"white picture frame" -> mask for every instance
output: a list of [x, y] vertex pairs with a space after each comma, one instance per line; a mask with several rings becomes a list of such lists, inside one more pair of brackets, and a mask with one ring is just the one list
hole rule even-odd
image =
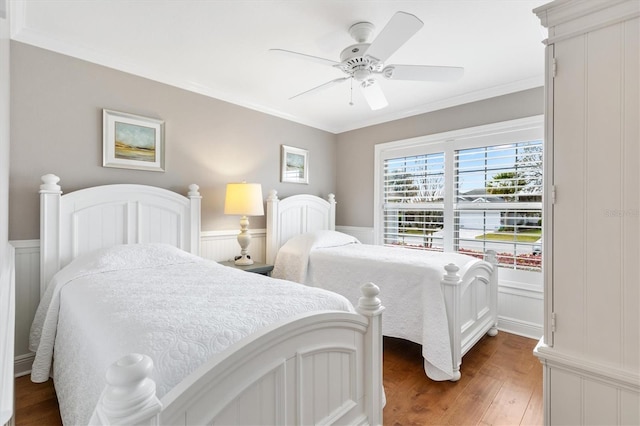
[[281, 145], [281, 182], [307, 184], [309, 183], [309, 161], [308, 150], [285, 145]]
[[103, 109], [103, 167], [108, 167], [152, 171], [165, 172], [165, 165], [164, 120], [152, 118], [111, 110]]

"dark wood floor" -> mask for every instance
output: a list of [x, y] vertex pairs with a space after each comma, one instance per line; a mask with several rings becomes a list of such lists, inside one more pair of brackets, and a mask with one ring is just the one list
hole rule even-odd
[[485, 336], [464, 356], [461, 370], [462, 376], [458, 382], [434, 382], [422, 374], [421, 346], [399, 339], [384, 338], [384, 382], [387, 399], [384, 414], [384, 425], [543, 425], [542, 396], [542, 366], [532, 352], [537, 341], [501, 332], [495, 337]]
[[[387, 403], [384, 412], [384, 424], [401, 426], [419, 425], [542, 425], [542, 368], [540, 362], [531, 353], [537, 341], [501, 332], [495, 337], [485, 337], [463, 357], [462, 378], [457, 382], [434, 382], [426, 377], [423, 370], [420, 346], [403, 340], [390, 338], [384, 338], [384, 381]], [[16, 379], [16, 425], [61, 425], [55, 393], [51, 380], [44, 384], [33, 384], [27, 376]]]

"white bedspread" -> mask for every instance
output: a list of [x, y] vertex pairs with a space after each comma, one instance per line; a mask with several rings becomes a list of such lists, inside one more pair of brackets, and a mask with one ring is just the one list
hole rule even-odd
[[320, 289], [313, 289], [288, 282], [225, 267], [166, 245], [154, 244], [118, 246], [76, 259], [54, 277], [38, 309], [32, 328], [30, 346], [36, 353], [32, 374], [32, 381], [40, 382], [48, 380], [53, 355], [54, 382], [60, 405], [62, 419], [65, 424], [87, 424], [105, 383], [104, 374], [109, 365], [127, 353], [135, 352], [148, 354], [154, 361], [153, 377], [160, 398], [213, 354], [222, 351], [235, 342], [265, 326], [307, 311], [328, 310], [354, 311], [352, 305], [342, 296]]
[[446, 309], [440, 283], [445, 272], [444, 266], [452, 262], [461, 268], [459, 275], [463, 275], [466, 269], [477, 260], [469, 256], [455, 253], [442, 253], [360, 244], [352, 237], [332, 231], [321, 231], [293, 237], [285, 243], [277, 254], [273, 276], [291, 280], [340, 293], [355, 304], [360, 296], [358, 287], [354, 283], [372, 282], [379, 286], [384, 297], [385, 314], [382, 331], [384, 335], [402, 338], [421, 344], [425, 365], [425, 372], [432, 380], [450, 380], [453, 375], [453, 365]]

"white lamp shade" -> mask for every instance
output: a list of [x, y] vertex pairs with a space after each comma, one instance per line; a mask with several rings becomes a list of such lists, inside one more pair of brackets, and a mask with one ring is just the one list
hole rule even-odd
[[264, 215], [264, 209], [261, 184], [253, 183], [228, 183], [226, 189], [226, 193], [224, 211], [225, 214], [247, 216], [260, 216]]

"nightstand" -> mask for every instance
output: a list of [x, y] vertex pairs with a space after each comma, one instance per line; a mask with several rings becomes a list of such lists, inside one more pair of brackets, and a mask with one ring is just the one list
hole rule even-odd
[[274, 266], [262, 263], [255, 262], [251, 265], [241, 266], [243, 265], [237, 265], [232, 261], [227, 261], [223, 262], [217, 262], [225, 266], [231, 267], [245, 271], [264, 275], [269, 276]]

